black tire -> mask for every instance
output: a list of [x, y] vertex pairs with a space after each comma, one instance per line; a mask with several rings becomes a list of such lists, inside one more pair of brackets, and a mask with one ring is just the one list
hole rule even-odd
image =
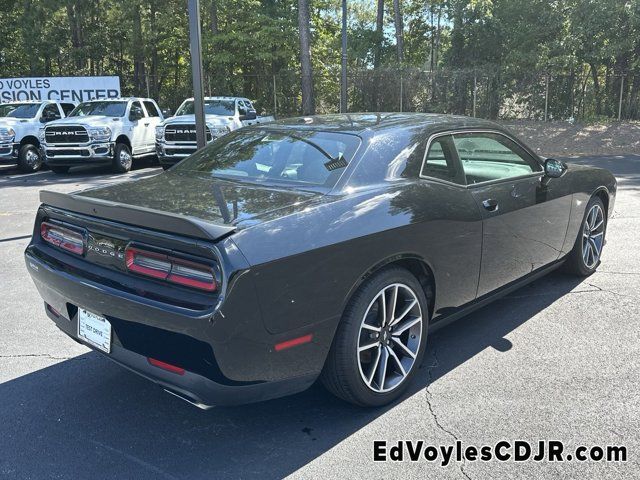
[[[133, 158], [131, 155], [131, 151], [127, 145], [122, 143], [117, 143], [114, 149], [114, 155], [112, 164], [112, 168], [114, 172], [119, 173], [125, 173], [130, 171], [133, 162]], [[123, 159], [125, 154], [128, 158], [128, 160]]]
[[57, 174], [67, 174], [70, 168], [69, 166], [50, 166], [51, 171]]
[[[422, 285], [409, 271], [398, 267], [389, 267], [379, 272], [363, 283], [353, 296], [346, 307], [336, 333], [321, 375], [321, 381], [328, 390], [339, 398], [357, 405], [376, 407], [392, 402], [403, 394], [418, 370], [424, 355], [427, 337], [429, 315], [426, 297]], [[364, 317], [374, 305], [380, 305], [374, 302], [384, 288], [390, 288], [395, 284], [401, 284], [407, 287], [414, 293], [419, 305], [422, 321], [416, 328], [420, 334], [413, 364], [400, 382], [388, 392], [374, 391], [376, 386], [368, 386], [364, 377], [364, 368], [361, 373], [361, 354], [359, 348], [363, 338], [368, 339], [362, 327]], [[378, 355], [375, 363], [367, 375], [371, 378], [377, 377], [375, 367], [380, 359], [380, 348], [385, 346], [381, 340], [382, 345], [374, 348]], [[397, 364], [393, 361], [394, 366], [395, 374], [399, 375]], [[378, 342], [378, 338], [373, 338], [372, 343]], [[386, 381], [382, 380], [383, 389]], [[413, 330], [405, 332], [409, 335]], [[370, 336], [378, 335], [373, 332]]]
[[42, 157], [37, 147], [32, 144], [26, 144], [20, 147], [18, 158], [18, 166], [21, 172], [30, 173], [38, 171], [42, 165]]
[[[587, 205], [584, 216], [581, 223], [576, 240], [572, 249], [568, 255], [564, 266], [566, 271], [575, 275], [582, 276], [588, 276], [594, 273], [600, 263], [600, 258], [604, 245], [607, 223], [607, 214], [603, 202], [598, 196], [594, 196], [590, 200]], [[591, 262], [594, 258], [590, 257], [587, 251], [585, 255], [585, 246], [592, 242], [591, 247], [587, 247], [586, 249], [597, 247], [598, 243], [591, 239], [592, 232], [586, 230], [589, 230], [590, 214], [594, 208], [599, 209], [602, 214], [602, 226], [593, 230], [593, 238], [601, 233], [600, 250], [595, 261]], [[593, 226], [600, 222], [595, 221]], [[585, 237], [586, 233], [590, 237]]]

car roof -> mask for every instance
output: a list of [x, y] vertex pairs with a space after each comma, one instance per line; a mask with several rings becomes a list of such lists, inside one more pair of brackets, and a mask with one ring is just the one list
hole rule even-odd
[[319, 115], [281, 119], [268, 124], [269, 128], [294, 129], [325, 131], [332, 131], [355, 134], [362, 136], [373, 135], [384, 132], [417, 128], [434, 131], [455, 129], [482, 128], [504, 130], [497, 124], [487, 120], [458, 115], [410, 112], [400, 113], [364, 113]]

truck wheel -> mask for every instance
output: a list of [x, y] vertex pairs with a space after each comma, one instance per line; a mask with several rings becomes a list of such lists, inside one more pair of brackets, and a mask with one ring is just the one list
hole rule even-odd
[[50, 166], [51, 171], [57, 174], [67, 174], [70, 168], [69, 166]]
[[124, 173], [128, 172], [131, 168], [133, 160], [129, 147], [124, 144], [120, 143], [115, 146], [114, 153], [113, 164], [112, 164], [114, 172], [119, 173]]
[[20, 149], [18, 157], [18, 163], [19, 169], [23, 172], [28, 173], [37, 171], [41, 168], [42, 164], [42, 159], [38, 150], [37, 147], [32, 144], [24, 144]]

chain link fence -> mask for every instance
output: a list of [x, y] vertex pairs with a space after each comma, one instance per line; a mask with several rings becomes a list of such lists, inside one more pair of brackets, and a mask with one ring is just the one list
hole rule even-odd
[[[384, 111], [410, 111], [459, 114], [495, 119], [576, 120], [588, 121], [611, 120], [640, 120], [640, 75], [629, 73], [609, 73], [593, 75], [588, 69], [570, 72], [536, 72], [520, 75], [493, 69], [423, 71], [415, 69], [351, 71], [348, 76], [348, 112]], [[204, 87], [206, 95], [246, 96], [254, 101], [260, 113], [283, 117], [301, 114], [300, 79], [298, 72], [286, 71], [275, 74], [234, 74], [204, 73]], [[164, 108], [174, 111], [184, 98], [192, 96], [190, 71], [186, 69], [168, 77], [146, 76], [136, 79], [131, 76], [121, 75], [122, 94], [155, 97]], [[334, 74], [315, 74], [314, 81], [317, 114], [339, 112], [340, 76], [337, 70]]]

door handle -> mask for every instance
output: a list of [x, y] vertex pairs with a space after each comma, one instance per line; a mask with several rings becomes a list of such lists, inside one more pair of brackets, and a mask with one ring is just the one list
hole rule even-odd
[[148, 126], [151, 124], [149, 123], [144, 123], [144, 126]]
[[482, 202], [483, 207], [487, 210], [493, 212], [499, 211], [498, 210], [498, 203], [496, 200], [492, 199], [487, 199]]

